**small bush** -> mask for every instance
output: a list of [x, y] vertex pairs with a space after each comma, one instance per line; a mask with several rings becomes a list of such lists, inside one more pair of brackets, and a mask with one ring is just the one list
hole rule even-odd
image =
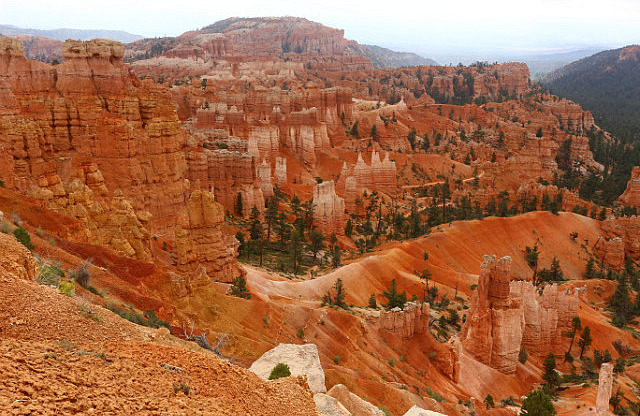
[[299, 328], [297, 332], [297, 336], [302, 339], [303, 337], [304, 339], [305, 333], [304, 331], [303, 328]]
[[6, 188], [6, 185], [4, 181], [2, 180], [0, 180], [0, 188]]
[[429, 385], [428, 386], [424, 388], [424, 391], [433, 399], [440, 403], [444, 402], [444, 398], [442, 396], [437, 393], [433, 392]]
[[57, 287], [60, 280], [65, 275], [63, 270], [59, 266], [59, 264], [54, 263], [49, 265], [47, 264], [40, 264], [38, 280], [39, 283], [45, 285], [53, 287]]
[[338, 365], [339, 363], [342, 359], [342, 357], [338, 355], [337, 355], [333, 357], [334, 364]]
[[168, 321], [161, 320], [158, 318], [153, 310], [147, 310], [143, 313], [144, 319], [145, 317], [148, 323], [144, 324], [145, 326], [149, 326], [153, 328], [157, 328], [164, 327], [168, 329], [170, 329], [170, 325]]
[[32, 244], [30, 234], [22, 227], [17, 227], [13, 232], [14, 235], [18, 241], [31, 251], [36, 247]]
[[190, 391], [190, 386], [187, 384], [182, 383], [178, 384], [175, 384], [173, 385], [174, 393], [178, 393], [179, 391], [183, 391], [185, 395], [188, 395]]
[[283, 377], [287, 377], [291, 375], [290, 369], [288, 365], [283, 363], [278, 363], [273, 369], [270, 374], [268, 379], [271, 380], [275, 380]]
[[75, 295], [75, 284], [71, 281], [60, 281], [57, 286], [58, 291], [63, 294], [70, 297], [74, 297]]
[[525, 364], [526, 363], [528, 358], [528, 354], [525, 347], [523, 346], [522, 346], [519, 352], [519, 361], [523, 364]]
[[10, 222], [6, 220], [2, 220], [0, 223], [0, 232], [4, 233], [5, 234], [11, 234], [12, 230], [12, 227]]

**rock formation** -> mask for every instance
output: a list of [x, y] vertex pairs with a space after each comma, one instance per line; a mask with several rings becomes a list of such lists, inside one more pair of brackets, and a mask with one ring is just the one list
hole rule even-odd
[[11, 235], [0, 233], [0, 276], [29, 280], [36, 280], [38, 272], [38, 267], [30, 251], [25, 246], [20, 243]]
[[511, 281], [511, 257], [506, 257], [496, 260], [495, 256], [485, 256], [478, 284], [467, 319], [461, 333], [462, 347], [479, 361], [506, 374], [515, 373], [518, 355], [522, 345], [527, 351], [543, 355], [548, 352], [562, 353], [563, 334], [569, 330], [572, 318], [577, 315], [578, 303], [576, 289], [565, 289], [560, 286], [552, 285], [545, 286], [541, 295], [531, 282], [521, 281]]
[[191, 195], [185, 209], [180, 212], [178, 223], [175, 230], [176, 240], [176, 247], [175, 251], [178, 271], [191, 276], [196, 272], [201, 275], [199, 268], [203, 268], [211, 281], [230, 282], [240, 274], [236, 258], [237, 250], [239, 245], [235, 237], [226, 234], [221, 230], [224, 222], [224, 211], [222, 206], [214, 200], [214, 194], [197, 189]]
[[264, 160], [257, 168], [258, 177], [260, 178], [261, 182], [261, 187], [262, 193], [265, 198], [271, 197], [274, 193], [271, 177], [271, 164]]
[[388, 311], [382, 311], [380, 314], [379, 324], [381, 328], [391, 332], [402, 338], [408, 339], [417, 333], [423, 333], [428, 327], [429, 314], [430, 308], [428, 303], [423, 303], [422, 310], [419, 302], [406, 302], [404, 309], [394, 308]]
[[363, 190], [383, 192], [394, 197], [397, 191], [396, 174], [396, 164], [389, 159], [388, 152], [382, 162], [378, 152], [373, 151], [371, 158], [371, 164], [367, 165], [364, 161], [361, 154], [358, 154], [357, 163], [353, 166], [348, 166], [346, 162], [343, 165], [337, 187], [344, 191], [345, 205], [347, 212], [354, 213], [356, 212], [355, 200], [361, 197]]
[[283, 363], [288, 365], [293, 376], [306, 375], [308, 385], [312, 392], [317, 393], [326, 393], [325, 376], [320, 361], [317, 348], [315, 344], [306, 344], [302, 345], [288, 344], [279, 344], [278, 346], [268, 351], [252, 364], [249, 369], [266, 381], [274, 367], [279, 363]]
[[594, 249], [595, 254], [602, 258], [605, 264], [618, 271], [624, 269], [625, 259], [628, 258], [635, 262], [640, 261], [640, 217], [635, 216], [627, 217], [616, 217], [612, 216], [602, 222], [603, 237], [596, 242]]
[[322, 393], [316, 393], [313, 398], [319, 413], [320, 414], [326, 416], [350, 416], [353, 414], [348, 411], [342, 403], [335, 398], [326, 394]]
[[335, 185], [333, 181], [329, 181], [316, 184], [314, 188], [313, 205], [313, 211], [314, 223], [318, 228], [320, 232], [326, 236], [333, 234], [340, 235], [344, 234], [344, 226], [345, 206], [344, 199], [339, 197], [335, 192]]
[[445, 416], [441, 413], [435, 412], [436, 411], [426, 410], [421, 408], [416, 405], [415, 405], [409, 409], [404, 415], [405, 416]]
[[38, 192], [43, 184], [60, 183], [58, 190], [62, 192], [72, 180], [70, 174], [81, 164], [95, 163], [109, 191], [119, 189], [131, 200], [134, 211], [149, 211], [152, 215], [153, 227], [161, 231], [172, 231], [176, 213], [187, 197], [185, 179], [186, 165], [183, 150], [186, 139], [167, 89], [150, 81], [141, 81], [130, 73], [121, 60], [125, 48], [120, 43], [106, 40], [81, 41], [66, 41], [62, 46], [65, 63], [53, 66], [26, 59], [20, 41], [10, 38], [0, 38], [0, 146], [11, 155], [14, 174], [7, 186], [32, 195], [44, 195]]
[[276, 157], [275, 162], [274, 181], [275, 185], [281, 189], [285, 189], [287, 186], [287, 172], [286, 165], [287, 159], [280, 157]]
[[603, 363], [600, 370], [596, 404], [596, 416], [609, 416], [609, 401], [611, 397], [613, 377], [613, 367], [611, 363]]
[[631, 177], [623, 194], [618, 199], [619, 202], [628, 206], [640, 208], [640, 166], [635, 166], [632, 170]]
[[218, 150], [194, 149], [188, 153], [189, 178], [199, 181], [203, 189], [209, 189], [213, 191], [216, 197], [216, 201], [220, 203], [226, 211], [245, 217], [249, 216], [254, 205], [261, 213], [264, 209], [264, 197], [258, 171], [257, 160], [249, 154], [223, 149]]
[[336, 399], [354, 416], [384, 416], [385, 413], [369, 402], [364, 400], [350, 391], [344, 384], [336, 384], [326, 394]]

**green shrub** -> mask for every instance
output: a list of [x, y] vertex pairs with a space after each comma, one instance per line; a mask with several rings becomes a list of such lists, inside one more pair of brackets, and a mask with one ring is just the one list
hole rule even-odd
[[75, 295], [75, 284], [71, 281], [60, 281], [57, 286], [58, 291], [63, 294], [70, 297], [74, 297]]
[[304, 331], [303, 328], [299, 328], [297, 332], [297, 336], [302, 339], [303, 337], [304, 339], [305, 333]]
[[522, 346], [519, 352], [519, 361], [523, 364], [525, 364], [526, 363], [528, 358], [528, 354], [525, 347], [523, 346]]
[[175, 384], [173, 385], [174, 393], [179, 393], [177, 392], [182, 391], [186, 394], [184, 395], [188, 395], [190, 391], [190, 386], [187, 384], [181, 383], [179, 384]]
[[278, 363], [272, 370], [270, 374], [268, 379], [271, 380], [275, 380], [283, 377], [287, 377], [291, 375], [290, 369], [288, 365], [283, 363]]
[[239, 276], [234, 278], [232, 283], [231, 290], [231, 295], [247, 299], [251, 299], [251, 294], [248, 289], [246, 285], [246, 280], [243, 276]]
[[48, 265], [50, 264], [40, 264], [39, 270], [38, 283], [53, 287], [57, 287], [61, 277], [64, 277], [64, 271], [58, 266], [60, 265], [55, 263]]
[[342, 357], [338, 355], [337, 355], [333, 357], [334, 364], [338, 365], [339, 363], [342, 359]]
[[14, 235], [18, 241], [31, 251], [35, 248], [31, 241], [30, 234], [22, 227], [17, 227], [13, 232]]

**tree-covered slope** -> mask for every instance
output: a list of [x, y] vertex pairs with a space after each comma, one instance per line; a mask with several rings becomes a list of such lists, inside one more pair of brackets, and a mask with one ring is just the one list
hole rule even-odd
[[598, 124], [603, 128], [626, 142], [640, 140], [640, 46], [635, 45], [615, 50], [605, 51], [583, 59], [561, 68], [549, 74], [541, 79], [542, 83], [548, 87], [552, 93], [566, 97], [577, 102], [592, 112]]

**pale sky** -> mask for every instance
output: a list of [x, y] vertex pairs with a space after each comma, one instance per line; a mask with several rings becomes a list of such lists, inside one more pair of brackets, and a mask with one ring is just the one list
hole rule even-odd
[[153, 0], [0, 0], [0, 23], [38, 29], [70, 28], [123, 30], [148, 37], [161, 36], [176, 36], [186, 31], [202, 27], [228, 17], [295, 16], [304, 17], [331, 27], [344, 29], [346, 37], [360, 42], [420, 52], [423, 56], [429, 56], [429, 51], [446, 51], [450, 49], [489, 50], [544, 50], [572, 45], [602, 45], [617, 47], [640, 42], [640, 0], [532, 0], [525, 2], [514, 0], [440, 0], [436, 2], [429, 0], [372, 0], [368, 1], [326, 0], [317, 1], [303, 0], [189, 0], [183, 1]]

